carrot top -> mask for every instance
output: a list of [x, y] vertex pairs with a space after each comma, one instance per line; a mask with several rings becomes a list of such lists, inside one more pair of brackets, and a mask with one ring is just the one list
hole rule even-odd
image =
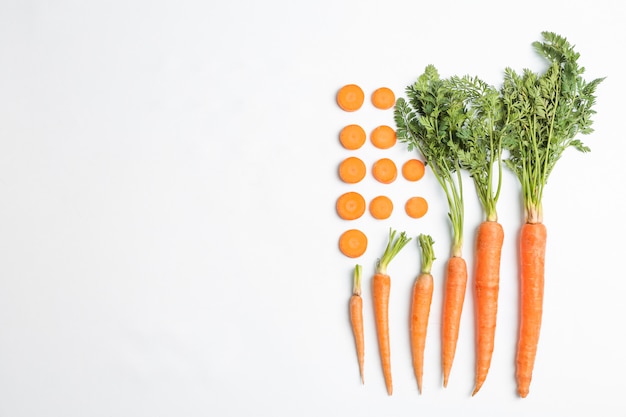
[[420, 234], [418, 237], [418, 242], [421, 249], [421, 274], [430, 274], [431, 272], [432, 265], [435, 259], [434, 251], [433, 247], [434, 241], [430, 235]]
[[401, 232], [397, 239], [396, 236], [397, 231], [390, 229], [389, 234], [388, 242], [382, 257], [377, 260], [376, 268], [376, 272], [382, 274], [386, 274], [387, 268], [389, 264], [393, 259], [412, 238], [407, 237], [406, 232]]
[[450, 79], [441, 79], [437, 70], [433, 65], [428, 65], [416, 82], [406, 88], [407, 99], [397, 98], [394, 114], [397, 136], [400, 141], [408, 144], [408, 150], [417, 149], [423, 156], [445, 193], [448, 203], [453, 236], [452, 249], [452, 256], [462, 256], [464, 210], [461, 165], [458, 155], [462, 142], [458, 136], [466, 123], [468, 116], [462, 97], [454, 88]]
[[525, 211], [526, 221], [532, 223], [542, 222], [542, 198], [545, 185], [552, 170], [566, 148], [571, 146], [582, 152], [588, 152], [589, 148], [576, 138], [577, 134], [588, 134], [593, 132], [591, 116], [596, 113], [593, 109], [596, 88], [605, 78], [598, 78], [588, 82], [582, 78], [585, 68], [578, 65], [579, 53], [575, 52], [572, 45], [563, 37], [551, 32], [542, 32], [543, 42], [536, 41], [532, 45], [536, 52], [548, 61], [549, 66], [541, 75], [526, 68], [520, 75], [510, 68], [506, 68], [502, 92], [503, 106], [511, 121], [504, 132], [503, 144], [511, 155], [504, 162], [517, 176], [521, 183]]
[[354, 269], [353, 280], [353, 295], [361, 296], [361, 285], [362, 267], [360, 264], [356, 264]]

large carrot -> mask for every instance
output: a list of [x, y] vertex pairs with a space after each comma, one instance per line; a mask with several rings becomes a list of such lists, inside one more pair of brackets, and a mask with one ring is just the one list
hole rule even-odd
[[444, 377], [444, 386], [446, 386], [455, 353], [467, 279], [466, 263], [462, 257], [464, 209], [460, 154], [462, 150], [464, 135], [469, 116], [463, 96], [457, 92], [452, 81], [448, 79], [440, 79], [437, 69], [432, 65], [428, 65], [417, 81], [406, 88], [408, 99], [397, 98], [394, 114], [397, 127], [397, 136], [400, 141], [408, 144], [408, 150], [418, 149], [445, 193], [449, 209], [448, 215], [452, 226], [452, 245], [446, 279], [442, 325], [442, 365]]
[[354, 337], [361, 382], [364, 383], [364, 334], [363, 311], [363, 302], [361, 294], [361, 273], [362, 269], [361, 265], [357, 264], [354, 269], [353, 284], [353, 292], [349, 301], [349, 315]]
[[405, 232], [402, 232], [396, 240], [396, 231], [390, 229], [388, 242], [382, 257], [378, 259], [375, 272], [372, 283], [372, 288], [374, 309], [376, 330], [383, 374], [388, 395], [392, 395], [392, 383], [389, 324], [389, 318], [388, 313], [391, 281], [390, 277], [387, 273], [387, 268], [390, 262], [411, 239], [407, 237]]
[[422, 384], [424, 361], [424, 355], [428, 324], [430, 310], [433, 292], [433, 278], [431, 274], [431, 270], [432, 264], [435, 259], [433, 248], [433, 239], [428, 235], [420, 234], [418, 238], [422, 253], [420, 273], [414, 282], [411, 301], [410, 326], [410, 338], [413, 366], [419, 393], [422, 393]]
[[544, 42], [533, 42], [534, 50], [549, 62], [547, 70], [540, 75], [525, 69], [521, 75], [509, 68], [506, 69], [502, 92], [505, 113], [511, 115], [506, 131], [505, 145], [510, 155], [506, 161], [507, 165], [517, 176], [521, 184], [525, 215], [525, 223], [521, 229], [519, 245], [520, 271], [520, 304], [518, 344], [516, 362], [516, 377], [519, 395], [525, 398], [528, 394], [536, 357], [542, 319], [545, 254], [547, 234], [543, 221], [542, 197], [549, 175], [566, 148], [571, 146], [580, 151], [587, 152], [588, 148], [575, 138], [577, 134], [588, 134], [593, 131], [591, 117], [595, 112], [592, 108], [595, 103], [595, 90], [604, 78], [598, 78], [588, 82], [582, 78], [585, 68], [578, 65], [579, 55], [565, 38], [552, 32], [542, 32]]
[[498, 302], [500, 263], [504, 234], [502, 226], [497, 222], [497, 202], [499, 198], [502, 181], [502, 133], [508, 121], [507, 116], [504, 112], [498, 89], [489, 85], [477, 77], [458, 77], [454, 76], [452, 80], [455, 90], [460, 94], [469, 109], [468, 134], [462, 136], [463, 144], [460, 148], [459, 157], [463, 168], [467, 170], [474, 183], [477, 194], [486, 218], [479, 226], [476, 234], [474, 258], [475, 268], [474, 278], [476, 358], [474, 395], [478, 392], [486, 379], [490, 366], [494, 347]]

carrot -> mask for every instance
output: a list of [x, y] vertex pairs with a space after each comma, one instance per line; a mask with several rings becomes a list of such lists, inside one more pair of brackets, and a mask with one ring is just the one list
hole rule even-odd
[[391, 159], [387, 158], [381, 158], [375, 162], [372, 168], [372, 174], [376, 180], [384, 184], [389, 184], [393, 182], [397, 177], [397, 168], [395, 164]]
[[523, 398], [528, 395], [538, 344], [541, 325], [544, 293], [544, 268], [547, 233], [545, 225], [541, 223], [526, 223], [521, 227], [520, 242], [520, 260], [521, 264], [520, 277], [520, 300], [521, 316], [516, 361], [516, 378], [518, 385], [518, 393]]
[[387, 268], [390, 262], [411, 239], [407, 237], [405, 232], [402, 232], [399, 237], [395, 239], [396, 231], [390, 229], [388, 243], [382, 257], [378, 259], [376, 269], [372, 283], [372, 287], [375, 321], [380, 357], [386, 388], [389, 395], [393, 395], [390, 353], [389, 319], [388, 314], [390, 291], [391, 279], [387, 272]]
[[341, 162], [339, 166], [339, 175], [342, 180], [343, 181], [351, 184], [360, 182], [364, 178], [366, 174], [366, 167], [364, 162], [360, 159], [356, 157], [348, 157]]
[[376, 197], [370, 201], [369, 208], [371, 215], [376, 219], [386, 219], [390, 217], [392, 213], [393, 209], [393, 204], [390, 198], [386, 196], [380, 196]]
[[353, 282], [353, 292], [349, 302], [349, 313], [351, 325], [355, 342], [361, 382], [364, 383], [364, 334], [363, 311], [363, 301], [361, 295], [361, 273], [362, 269], [361, 265], [357, 264], [354, 269]]
[[434, 260], [433, 241], [429, 235], [420, 234], [418, 237], [422, 255], [421, 260], [421, 271], [414, 283], [411, 301], [410, 328], [411, 351], [414, 371], [417, 382], [419, 394], [422, 394], [422, 382], [424, 362], [424, 355], [428, 323], [433, 291], [433, 278], [431, 274], [431, 268]]
[[370, 139], [372, 143], [376, 148], [383, 149], [388, 149], [394, 146], [397, 140], [396, 133], [390, 126], [384, 125], [380, 125], [373, 130], [370, 135]]
[[510, 68], [506, 69], [502, 92], [503, 112], [512, 116], [506, 128], [508, 139], [504, 145], [509, 152], [506, 164], [516, 175], [520, 183], [526, 223], [521, 226], [519, 246], [520, 276], [520, 300], [519, 329], [516, 360], [516, 377], [518, 393], [524, 399], [528, 394], [537, 351], [542, 319], [545, 254], [547, 237], [546, 227], [543, 223], [543, 193], [550, 174], [566, 149], [570, 147], [583, 152], [590, 151], [576, 136], [593, 132], [592, 126], [593, 106], [595, 102], [595, 90], [604, 78], [597, 78], [589, 82], [582, 78], [585, 68], [577, 64], [580, 55], [564, 37], [551, 32], [542, 32], [543, 42], [536, 41], [532, 44], [536, 52], [548, 61], [547, 69], [541, 75], [525, 69], [520, 75]]
[[365, 252], [367, 248], [368, 242], [366, 235], [361, 231], [357, 229], [349, 229], [342, 234], [339, 239], [339, 248], [342, 253], [346, 256], [352, 258], [356, 258], [362, 256]]
[[410, 197], [405, 204], [405, 211], [409, 217], [414, 218], [421, 218], [427, 213], [428, 209], [428, 203], [426, 199], [422, 197]]
[[364, 101], [364, 93], [362, 89], [357, 85], [353, 84], [347, 84], [340, 88], [336, 96], [336, 100], [340, 108], [348, 112], [352, 112], [360, 109]]
[[339, 138], [340, 142], [345, 149], [352, 150], [356, 150], [360, 148], [365, 143], [366, 139], [366, 133], [364, 129], [359, 125], [355, 124], [351, 124], [346, 126], [340, 131]]
[[424, 175], [425, 171], [425, 166], [423, 162], [417, 159], [410, 159], [403, 164], [402, 169], [402, 174], [405, 179], [409, 181], [417, 181], [421, 179]]
[[491, 362], [494, 347], [499, 287], [499, 273], [501, 253], [504, 235], [503, 227], [496, 221], [485, 221], [480, 224], [476, 239], [475, 262], [475, 282], [474, 287], [476, 318], [476, 365], [475, 386], [472, 396], [477, 393], [486, 379]]
[[376, 108], [384, 110], [389, 109], [394, 106], [395, 100], [395, 96], [392, 90], [386, 87], [380, 87], [373, 92], [371, 98], [372, 103]]
[[463, 258], [459, 256], [452, 256], [448, 261], [446, 282], [444, 295], [442, 319], [442, 358], [443, 380], [443, 386], [447, 387], [448, 382], [455, 355], [459, 332], [462, 311], [467, 281], [467, 269], [466, 264]]
[[345, 220], [354, 220], [360, 218], [364, 213], [366, 204], [362, 195], [353, 191], [351, 192], [347, 192], [343, 194], [337, 199], [336, 206], [336, 211], [341, 218]]

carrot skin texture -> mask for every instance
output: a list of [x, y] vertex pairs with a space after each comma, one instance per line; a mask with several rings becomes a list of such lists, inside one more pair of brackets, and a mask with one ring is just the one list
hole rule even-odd
[[486, 221], [481, 223], [477, 231], [475, 257], [475, 280], [474, 284], [476, 331], [476, 369], [474, 395], [478, 392], [486, 379], [490, 366], [494, 348], [498, 303], [501, 253], [504, 236], [503, 227], [497, 221]]
[[364, 383], [364, 336], [363, 313], [363, 301], [361, 296], [354, 294], [350, 297], [349, 306], [350, 320], [353, 331], [355, 342], [361, 382]]
[[547, 231], [545, 225], [541, 223], [526, 223], [521, 227], [520, 240], [520, 325], [516, 361], [516, 377], [519, 395], [524, 399], [528, 394], [535, 361], [541, 326], [544, 292], [545, 256], [547, 237]]
[[452, 256], [448, 261], [447, 270], [447, 274], [444, 297], [442, 323], [442, 357], [443, 379], [443, 386], [447, 387], [448, 381], [454, 358], [458, 339], [460, 321], [466, 289], [467, 281], [467, 266], [465, 260], [459, 256]]
[[385, 383], [388, 394], [392, 396], [392, 382], [390, 352], [389, 323], [388, 313], [390, 290], [390, 276], [386, 274], [376, 273], [373, 279], [373, 287], [372, 291], [378, 344]]
[[410, 325], [410, 337], [413, 366], [419, 393], [422, 394], [422, 383], [424, 360], [424, 354], [428, 323], [433, 291], [433, 278], [431, 274], [421, 274], [416, 280], [413, 287], [411, 306]]

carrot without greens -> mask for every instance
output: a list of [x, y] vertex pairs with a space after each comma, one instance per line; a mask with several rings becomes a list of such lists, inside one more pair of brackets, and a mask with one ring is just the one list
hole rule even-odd
[[467, 279], [467, 267], [462, 255], [464, 206], [461, 170], [458, 156], [461, 142], [460, 137], [468, 117], [462, 98], [456, 93], [449, 79], [440, 79], [437, 69], [432, 65], [428, 65], [416, 82], [406, 88], [407, 100], [398, 97], [394, 112], [399, 140], [408, 144], [408, 150], [418, 149], [442, 188], [448, 201], [449, 211], [448, 215], [452, 226], [452, 245], [447, 271], [442, 317], [442, 354], [443, 386], [447, 385], [456, 349], [461, 314], [463, 306]]
[[433, 239], [428, 235], [420, 234], [418, 238], [421, 249], [421, 271], [414, 283], [411, 301], [410, 326], [410, 336], [412, 359], [414, 371], [417, 382], [419, 394], [422, 394], [422, 382], [424, 362], [424, 355], [430, 309], [434, 286], [431, 271], [432, 264], [435, 259], [433, 248]]
[[372, 283], [372, 287], [375, 321], [380, 357], [386, 388], [389, 395], [392, 395], [393, 388], [392, 383], [389, 324], [389, 317], [388, 315], [391, 279], [387, 273], [387, 269], [390, 262], [411, 239], [407, 237], [405, 232], [402, 232], [396, 240], [396, 231], [390, 229], [388, 242], [382, 257], [378, 259], [375, 272]]
[[485, 214], [485, 218], [478, 228], [475, 241], [474, 263], [475, 331], [476, 344], [475, 385], [472, 396], [477, 393], [486, 379], [491, 363], [494, 347], [498, 302], [501, 252], [504, 238], [503, 227], [499, 224], [496, 208], [500, 193], [502, 181], [502, 131], [507, 122], [502, 106], [498, 89], [489, 85], [477, 77], [451, 77], [454, 89], [462, 96], [468, 110], [468, 121], [461, 136], [462, 144], [459, 156], [462, 168], [466, 169], [473, 180], [480, 203]]
[[349, 315], [354, 337], [361, 382], [364, 383], [364, 334], [363, 311], [363, 302], [361, 294], [361, 273], [362, 269], [361, 265], [357, 264], [354, 269], [353, 282], [353, 292], [349, 302]]
[[594, 113], [595, 91], [604, 78], [598, 78], [588, 82], [583, 79], [584, 67], [578, 66], [579, 55], [565, 38], [552, 32], [542, 32], [543, 42], [536, 41], [532, 44], [536, 52], [548, 61], [548, 67], [541, 75], [526, 69], [520, 75], [510, 68], [506, 68], [502, 92], [504, 112], [511, 115], [503, 139], [503, 145], [509, 152], [509, 157], [504, 161], [520, 181], [524, 206], [525, 222], [521, 228], [519, 244], [520, 276], [520, 306], [518, 343], [516, 357], [516, 376], [518, 393], [522, 398], [528, 395], [536, 356], [541, 326], [544, 295], [544, 271], [547, 235], [543, 220], [542, 196], [545, 186], [554, 166], [568, 146], [584, 152], [590, 151], [575, 135], [593, 133], [591, 117]]

